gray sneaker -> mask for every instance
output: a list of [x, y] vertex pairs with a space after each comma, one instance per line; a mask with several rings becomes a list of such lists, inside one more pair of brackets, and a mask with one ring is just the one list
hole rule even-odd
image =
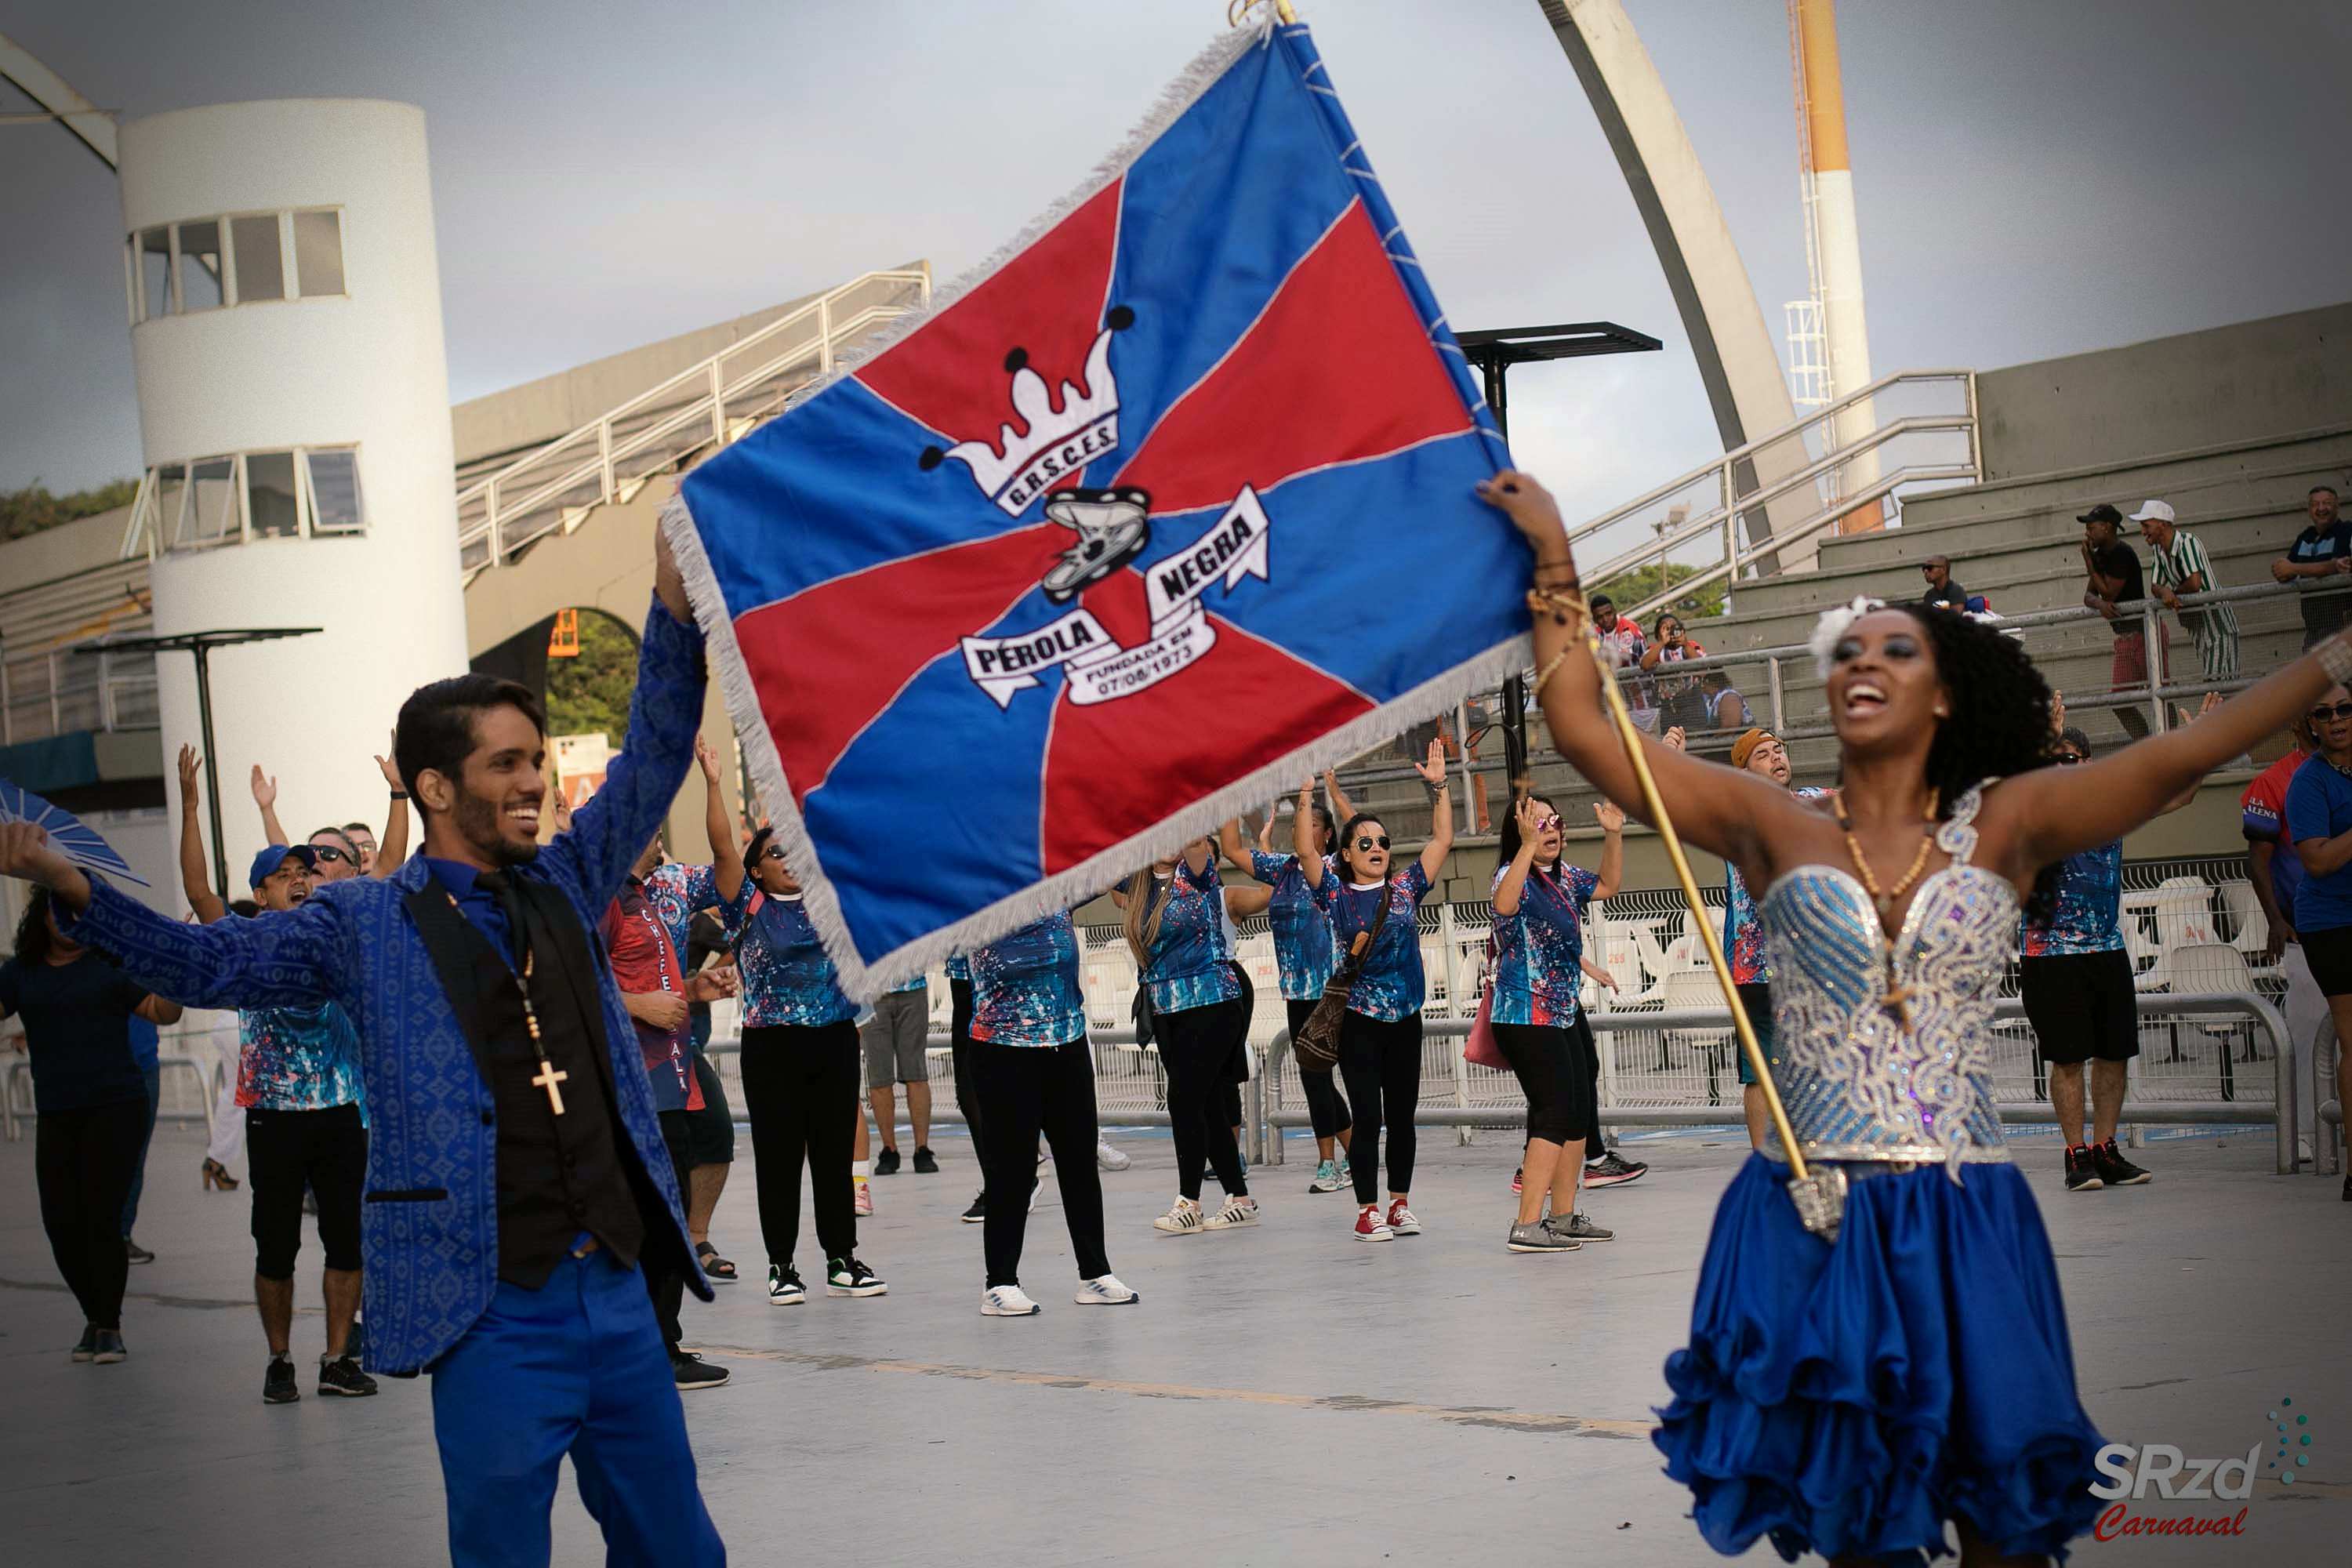
[[1555, 1253], [1579, 1249], [1581, 1243], [1540, 1223], [1513, 1224], [1507, 1238], [1507, 1249], [1516, 1252], [1533, 1253]]
[[1554, 1235], [1580, 1243], [1588, 1241], [1597, 1242], [1613, 1239], [1614, 1231], [1596, 1226], [1582, 1211], [1577, 1211], [1563, 1218], [1556, 1215], [1547, 1218], [1543, 1223]]

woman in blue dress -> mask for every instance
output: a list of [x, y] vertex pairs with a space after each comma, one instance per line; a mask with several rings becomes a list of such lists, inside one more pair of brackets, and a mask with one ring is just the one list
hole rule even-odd
[[[2050, 866], [2150, 820], [2187, 786], [2297, 717], [2352, 666], [2352, 647], [2336, 637], [2192, 725], [2153, 736], [2080, 767], [2047, 768], [2052, 694], [2017, 643], [1957, 613], [1860, 601], [1825, 616], [1813, 642], [1841, 752], [1843, 788], [1827, 809], [1645, 742], [1645, 761], [1685, 840], [1728, 858], [1755, 889], [1774, 982], [1776, 1083], [1820, 1188], [1843, 1193], [1841, 1223], [1823, 1238], [1800, 1220], [1777, 1135], [1748, 1159], [1721, 1201], [1698, 1283], [1689, 1344], [1667, 1362], [1671, 1400], [1656, 1439], [1710, 1546], [1737, 1554], [1765, 1534], [1790, 1561], [1809, 1549], [1838, 1563], [1916, 1563], [1948, 1551], [1948, 1525], [1969, 1566], [2046, 1562], [2094, 1521], [2093, 1458], [2103, 1441], [2080, 1404], [2058, 1277], [2037, 1208], [2005, 1145], [1989, 1074], [1992, 1009], [2025, 903], [2045, 903]], [[1531, 477], [1507, 470], [1478, 486], [1534, 547], [1536, 689], [1559, 750], [1606, 795], [1639, 813], [1641, 785], [1602, 709], [1598, 673], [1580, 647], [1583, 605], [1558, 509]]]

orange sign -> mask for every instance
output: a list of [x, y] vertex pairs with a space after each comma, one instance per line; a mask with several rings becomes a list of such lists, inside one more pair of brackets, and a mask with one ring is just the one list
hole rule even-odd
[[576, 608], [564, 608], [557, 612], [551, 626], [548, 652], [550, 658], [563, 658], [579, 657], [581, 650], [579, 637], [578, 612]]

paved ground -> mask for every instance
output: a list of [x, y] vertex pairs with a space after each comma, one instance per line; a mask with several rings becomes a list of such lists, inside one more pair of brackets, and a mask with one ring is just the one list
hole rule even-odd
[[[734, 1369], [733, 1384], [688, 1399], [708, 1500], [737, 1562], [1060, 1563], [1500, 1562], [1535, 1552], [1623, 1567], [1709, 1562], [1645, 1437], [1663, 1357], [1679, 1342], [1711, 1205], [1740, 1152], [1719, 1132], [1647, 1139], [1653, 1175], [1588, 1204], [1622, 1239], [1559, 1258], [1505, 1253], [1509, 1147], [1427, 1133], [1416, 1201], [1430, 1234], [1378, 1248], [1349, 1241], [1345, 1196], [1307, 1196], [1300, 1163], [1259, 1173], [1265, 1224], [1234, 1236], [1161, 1238], [1148, 1227], [1173, 1187], [1165, 1136], [1132, 1133], [1133, 1170], [1106, 1177], [1114, 1266], [1145, 1298], [1133, 1310], [1079, 1310], [1068, 1303], [1069, 1254], [1051, 1188], [1034, 1217], [1024, 1279], [1047, 1310], [1028, 1321], [978, 1317], [979, 1231], [953, 1221], [975, 1184], [968, 1145], [942, 1137], [944, 1174], [883, 1178], [864, 1251], [893, 1283], [887, 1298], [773, 1310], [748, 1281], [688, 1311], [688, 1335]], [[391, 1380], [375, 1401], [263, 1406], [244, 1196], [199, 1193], [195, 1132], [159, 1131], [140, 1236], [160, 1260], [133, 1270], [122, 1366], [70, 1366], [64, 1352], [80, 1326], [55, 1278], [35, 1212], [29, 1142], [0, 1147], [0, 1535], [10, 1564], [415, 1564], [442, 1556], [445, 1522], [425, 1386]], [[2259, 1484], [2240, 1541], [2083, 1542], [2081, 1563], [2340, 1563], [2352, 1524], [2352, 1373], [2342, 1312], [2352, 1293], [2352, 1215], [2332, 1182], [2272, 1176], [2263, 1138], [2232, 1134], [2155, 1142], [2140, 1156], [2159, 1180], [2142, 1190], [2064, 1197], [2049, 1141], [2021, 1146], [2062, 1258], [2086, 1403], [2110, 1437], [2242, 1457], [2284, 1397], [2311, 1415], [2312, 1463], [2296, 1485]], [[747, 1159], [721, 1206], [717, 1237], [751, 1277], [758, 1254]], [[593, 1530], [568, 1487], [557, 1504], [558, 1562], [596, 1562]], [[310, 1311], [296, 1326], [298, 1361], [315, 1358], [321, 1327]], [[316, 1301], [316, 1243], [306, 1241], [299, 1292]], [[2143, 1513], [2207, 1513], [2220, 1505], [2149, 1502]]]

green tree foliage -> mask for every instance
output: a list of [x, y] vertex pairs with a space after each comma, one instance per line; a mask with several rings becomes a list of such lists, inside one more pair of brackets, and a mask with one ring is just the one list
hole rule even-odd
[[551, 734], [604, 733], [616, 749], [625, 737], [638, 656], [637, 637], [618, 620], [600, 611], [583, 608], [578, 615], [580, 651], [576, 657], [549, 658], [547, 704]]
[[[1599, 585], [1598, 591], [1608, 595], [1622, 610], [1649, 600], [1655, 593], [1699, 574], [1700, 568], [1668, 563], [1663, 570], [1656, 564], [1644, 565], [1609, 579]], [[1720, 579], [1664, 606], [1692, 625], [1724, 614], [1726, 599], [1724, 583]], [[1645, 623], [1654, 619], [1655, 610], [1644, 617]]]
[[20, 539], [56, 526], [130, 504], [136, 498], [138, 480], [121, 479], [102, 486], [56, 497], [37, 481], [15, 491], [0, 491], [0, 540]]

